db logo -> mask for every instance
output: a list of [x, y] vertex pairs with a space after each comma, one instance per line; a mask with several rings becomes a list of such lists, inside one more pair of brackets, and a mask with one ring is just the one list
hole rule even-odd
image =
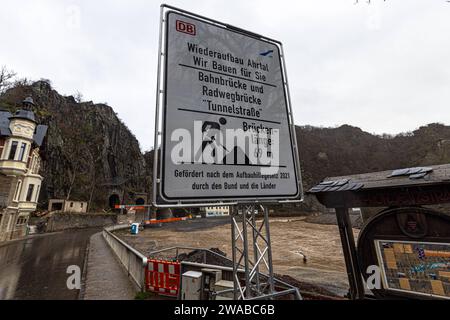
[[176, 30], [183, 33], [189, 34], [195, 36], [196, 34], [196, 28], [194, 24], [189, 23], [178, 20], [176, 20]]

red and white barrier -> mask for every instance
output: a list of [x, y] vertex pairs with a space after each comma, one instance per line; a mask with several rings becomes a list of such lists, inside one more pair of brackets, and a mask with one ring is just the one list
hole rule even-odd
[[172, 296], [178, 296], [181, 268], [179, 262], [172, 262], [154, 259], [149, 259], [147, 263], [145, 281], [146, 279], [146, 290], [163, 295]]

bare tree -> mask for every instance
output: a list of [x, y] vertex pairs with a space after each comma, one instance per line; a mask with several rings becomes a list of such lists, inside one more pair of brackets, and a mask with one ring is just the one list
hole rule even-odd
[[12, 80], [16, 77], [16, 73], [14, 71], [10, 70], [9, 70], [4, 66], [2, 66], [0, 70], [0, 94], [10, 87], [13, 82]]
[[74, 98], [77, 103], [82, 103], [84, 99], [83, 94], [79, 91], [78, 90], [75, 94]]
[[[369, 5], [371, 2], [371, 0], [366, 0], [366, 1]], [[355, 0], [355, 3], [354, 4], [360, 3], [359, 2], [359, 0]], [[385, 1], [387, 0], [382, 0]]]
[[21, 87], [28, 86], [32, 84], [32, 81], [26, 78], [21, 78], [19, 79], [14, 81], [13, 86], [17, 87]]
[[72, 189], [74, 185], [76, 177], [76, 172], [75, 172], [71, 170], [69, 170], [69, 176], [71, 176], [70, 181], [69, 191], [68, 189], [66, 200], [69, 200], [70, 198], [70, 194], [71, 196]]

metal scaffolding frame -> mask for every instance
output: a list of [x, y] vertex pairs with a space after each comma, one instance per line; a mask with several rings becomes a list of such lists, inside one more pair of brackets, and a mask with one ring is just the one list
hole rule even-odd
[[[259, 299], [257, 298], [270, 299], [276, 295], [280, 295], [280, 292], [275, 292], [273, 270], [268, 211], [267, 207], [257, 204], [243, 204], [233, 207], [231, 215], [233, 275], [234, 291], [234, 299], [236, 300]], [[245, 275], [244, 279], [240, 279], [238, 275], [238, 269], [242, 266]], [[258, 211], [263, 213], [261, 219], [257, 219]], [[267, 275], [262, 277], [262, 272]], [[243, 281], [246, 285], [241, 285]]]

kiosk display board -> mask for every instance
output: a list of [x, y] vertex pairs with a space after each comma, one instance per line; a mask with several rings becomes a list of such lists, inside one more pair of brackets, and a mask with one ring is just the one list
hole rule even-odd
[[383, 277], [383, 284], [386, 289], [423, 295], [441, 297], [450, 299], [450, 244], [446, 243], [436, 243], [408, 241], [375, 240], [375, 246]]

